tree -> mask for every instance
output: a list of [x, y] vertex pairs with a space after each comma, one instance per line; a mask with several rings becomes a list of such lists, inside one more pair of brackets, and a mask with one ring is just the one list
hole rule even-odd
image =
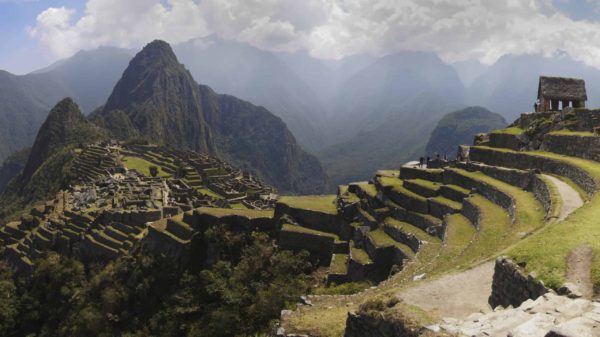
[[152, 177], [156, 177], [158, 175], [159, 171], [157, 166], [150, 166], [149, 168], [149, 172]]

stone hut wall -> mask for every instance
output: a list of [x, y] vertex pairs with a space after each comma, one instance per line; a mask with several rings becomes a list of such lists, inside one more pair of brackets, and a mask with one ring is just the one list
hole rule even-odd
[[517, 307], [526, 300], [531, 299], [535, 299], [549, 291], [542, 282], [538, 280], [532, 275], [527, 275], [524, 270], [511, 260], [504, 257], [500, 257], [496, 260], [492, 286], [492, 292], [488, 300], [489, 304], [493, 307], [501, 306], [506, 307], [510, 305]]

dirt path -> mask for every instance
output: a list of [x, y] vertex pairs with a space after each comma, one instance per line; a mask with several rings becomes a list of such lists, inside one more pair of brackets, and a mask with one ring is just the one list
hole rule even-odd
[[562, 205], [559, 216], [558, 221], [562, 221], [570, 214], [575, 210], [584, 205], [584, 203], [581, 197], [578, 192], [566, 183], [555, 177], [548, 175], [542, 175], [552, 182], [557, 188], [560, 195], [562, 199]]
[[448, 275], [442, 277], [431, 281], [425, 280], [411, 288], [401, 291], [397, 296], [406, 302], [417, 306], [425, 310], [436, 314], [442, 317], [449, 317], [461, 319], [466, 317], [475, 312], [491, 310], [487, 301], [490, 294], [494, 269], [494, 261], [490, 261], [466, 271]]
[[591, 299], [593, 292], [593, 285], [591, 277], [591, 267], [593, 255], [593, 250], [587, 246], [580, 246], [573, 249], [569, 254], [567, 258], [567, 282], [571, 283], [582, 296], [587, 299]]

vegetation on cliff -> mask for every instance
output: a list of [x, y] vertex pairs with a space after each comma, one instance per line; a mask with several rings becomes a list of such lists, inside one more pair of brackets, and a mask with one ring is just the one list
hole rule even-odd
[[180, 64], [169, 45], [162, 41], [154, 41], [148, 45], [132, 60], [114, 89], [105, 106], [91, 117], [94, 122], [112, 132], [119, 139], [142, 138], [154, 143], [219, 155], [241, 168], [251, 171], [284, 193], [322, 193], [327, 187], [327, 178], [318, 160], [303, 150], [285, 124], [266, 109], [227, 95], [219, 95], [207, 86], [198, 85], [184, 66]]
[[480, 107], [469, 107], [464, 109], [446, 114], [439, 122], [430, 137], [425, 150], [428, 155], [432, 156], [438, 154], [442, 156], [446, 155], [452, 158], [456, 155], [458, 145], [472, 144], [473, 136], [479, 133], [483, 133], [497, 129], [504, 128], [507, 124], [503, 117], [484, 108]]
[[278, 318], [280, 311], [296, 300], [308, 288], [308, 277], [304, 274], [308, 269], [305, 255], [278, 251], [266, 234], [241, 235], [218, 229], [212, 232], [211, 241], [220, 242], [221, 259], [207, 269], [199, 268], [199, 259], [184, 268], [177, 268], [169, 259], [141, 254], [131, 257], [123, 257], [104, 266], [97, 265], [87, 269], [78, 261], [54, 254], [37, 261], [31, 280], [14, 279], [10, 269], [0, 263], [0, 290], [9, 297], [0, 304], [0, 334], [4, 336], [20, 336], [32, 334], [39, 336], [116, 336], [221, 336], [250, 335], [260, 332], [272, 331], [273, 321]]

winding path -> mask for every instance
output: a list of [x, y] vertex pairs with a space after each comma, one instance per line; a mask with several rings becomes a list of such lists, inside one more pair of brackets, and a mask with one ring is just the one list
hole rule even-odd
[[[494, 270], [494, 261], [490, 261], [468, 270], [443, 276], [440, 278], [429, 281], [423, 281], [410, 288], [401, 291], [397, 296], [406, 302], [443, 317], [448, 317], [462, 319], [473, 313], [491, 311], [487, 301], [490, 294]], [[587, 249], [575, 249], [568, 261], [568, 274], [567, 279], [576, 286], [578, 291], [585, 297], [589, 298], [591, 294], [591, 281], [590, 276], [591, 254]], [[557, 221], [561, 221], [585, 203], [578, 192], [568, 184], [555, 177], [546, 174], [542, 175], [556, 186], [562, 200], [562, 204]]]
[[566, 183], [559, 179], [553, 176], [544, 174], [542, 176], [552, 182], [557, 188], [562, 200], [562, 206], [559, 215], [558, 221], [564, 220], [567, 216], [580, 207], [584, 204], [584, 203], [579, 193], [572, 187]]

